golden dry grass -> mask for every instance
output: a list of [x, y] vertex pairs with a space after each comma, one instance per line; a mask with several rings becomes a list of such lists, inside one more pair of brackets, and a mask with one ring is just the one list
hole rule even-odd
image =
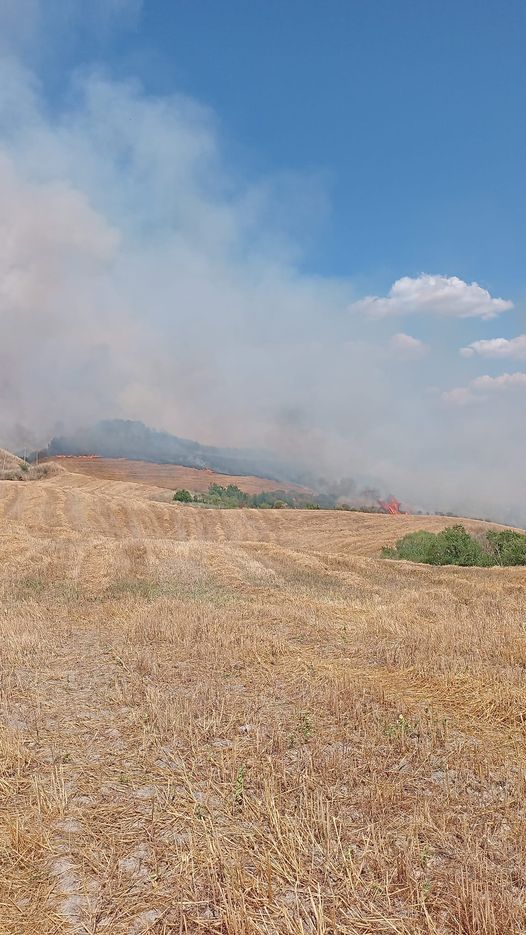
[[7, 450], [0, 448], [0, 481], [5, 480], [31, 481], [53, 476], [64, 472], [65, 468], [60, 465], [55, 461], [50, 460], [43, 464], [30, 464]]
[[289, 489], [305, 491], [306, 489], [293, 484], [281, 484], [273, 480], [247, 475], [238, 476], [220, 474], [208, 469], [200, 469], [168, 464], [159, 464], [141, 461], [133, 461], [121, 458], [59, 456], [54, 459], [72, 472], [76, 471], [105, 480], [132, 482], [174, 490], [183, 487], [194, 492], [206, 492], [212, 483], [223, 485], [235, 484], [242, 490], [250, 494], [276, 490], [285, 486]]
[[229, 935], [499, 935], [526, 932], [525, 734], [526, 702], [525, 569], [434, 568], [379, 560], [378, 550], [411, 528], [440, 529], [450, 521], [435, 517], [392, 517], [316, 511], [212, 511], [151, 501], [154, 488], [65, 474], [33, 484], [0, 483], [0, 930], [3, 935], [225, 933]]
[[0, 448], [0, 472], [18, 469], [22, 463], [22, 459], [3, 448]]

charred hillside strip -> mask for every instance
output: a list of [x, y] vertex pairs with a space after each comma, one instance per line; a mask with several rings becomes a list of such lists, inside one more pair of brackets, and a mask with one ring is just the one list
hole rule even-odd
[[298, 482], [298, 469], [267, 451], [214, 447], [151, 428], [138, 421], [116, 419], [102, 421], [91, 427], [78, 430], [70, 434], [54, 437], [40, 455], [49, 457], [60, 456], [87, 456], [94, 455], [106, 458], [123, 458], [163, 464], [178, 464], [186, 467], [205, 468], [229, 475], [252, 475], [269, 478], [278, 481]]

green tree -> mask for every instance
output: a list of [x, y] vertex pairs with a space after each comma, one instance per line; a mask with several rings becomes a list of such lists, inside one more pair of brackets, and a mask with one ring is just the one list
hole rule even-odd
[[192, 502], [193, 498], [191, 493], [186, 489], [178, 489], [173, 496], [173, 500], [177, 502], [187, 503]]

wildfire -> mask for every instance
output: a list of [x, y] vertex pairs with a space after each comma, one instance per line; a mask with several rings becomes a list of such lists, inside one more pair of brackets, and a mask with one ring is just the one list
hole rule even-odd
[[401, 503], [394, 495], [390, 495], [386, 500], [378, 500], [378, 503], [381, 509], [386, 513], [393, 515], [399, 515], [405, 512], [401, 510]]

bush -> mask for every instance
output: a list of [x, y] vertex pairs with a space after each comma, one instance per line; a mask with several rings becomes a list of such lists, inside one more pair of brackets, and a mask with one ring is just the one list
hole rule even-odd
[[432, 564], [436, 563], [433, 559], [433, 551], [435, 544], [436, 536], [432, 533], [425, 531], [418, 531], [405, 536], [397, 542], [394, 548], [385, 548], [382, 553], [385, 558], [395, 558], [417, 562], [422, 562]]
[[384, 548], [381, 555], [385, 558], [399, 559], [435, 565], [449, 565], [485, 567], [495, 565], [526, 565], [526, 535], [513, 530], [495, 531], [488, 531], [483, 537], [473, 538], [462, 525], [458, 524], [447, 528], [436, 534], [422, 530], [406, 535], [396, 543], [395, 548]]
[[491, 560], [480, 544], [459, 524], [445, 529], [436, 535], [436, 542], [431, 551], [432, 563], [440, 565], [481, 566], [492, 564]]
[[177, 502], [187, 503], [192, 502], [193, 498], [191, 493], [186, 489], [178, 489], [173, 496], [173, 500]]
[[237, 485], [231, 484], [225, 487], [212, 482], [207, 493], [198, 495], [194, 499], [198, 502], [208, 505], [231, 509], [234, 508], [247, 507], [263, 509], [292, 507], [296, 506], [294, 498], [285, 491], [277, 490], [250, 495], [241, 490]]
[[505, 530], [501, 531], [489, 531], [487, 535], [487, 539], [492, 551], [493, 556], [498, 564], [507, 566], [520, 565], [526, 565], [526, 536], [514, 530]]

